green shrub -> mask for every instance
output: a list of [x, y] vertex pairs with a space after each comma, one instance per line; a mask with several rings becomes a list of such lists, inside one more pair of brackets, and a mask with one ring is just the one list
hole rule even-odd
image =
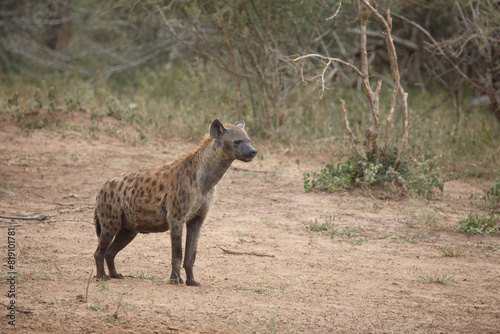
[[406, 180], [410, 190], [418, 195], [422, 196], [429, 200], [433, 198], [435, 194], [436, 189], [443, 193], [444, 181], [440, 174], [440, 168], [436, 167], [437, 162], [440, 158], [440, 156], [425, 161], [421, 163], [413, 162], [410, 168], [409, 176]]
[[402, 158], [394, 171], [393, 166], [396, 156], [396, 152], [394, 150], [389, 152], [387, 156], [381, 155], [379, 164], [375, 164], [376, 158], [373, 152], [364, 152], [360, 154], [356, 153], [351, 154], [345, 162], [326, 164], [322, 162], [322, 169], [318, 172], [307, 172], [303, 174], [304, 186], [304, 190], [317, 190], [333, 192], [343, 188], [352, 188], [362, 186], [370, 186], [380, 184], [397, 184], [404, 190], [410, 191], [429, 199], [434, 196], [436, 188], [442, 192], [444, 182], [440, 175], [439, 169], [435, 167], [436, 162], [439, 157], [420, 163]]
[[492, 208], [494, 208], [500, 205], [500, 179], [495, 180], [490, 186], [488, 190], [485, 191], [485, 196], [487, 201]]
[[500, 231], [499, 219], [495, 217], [495, 212], [491, 211], [488, 216], [481, 216], [476, 213], [468, 215], [463, 219], [459, 221], [459, 226], [457, 229], [458, 231], [473, 234], [488, 234], [492, 232]]

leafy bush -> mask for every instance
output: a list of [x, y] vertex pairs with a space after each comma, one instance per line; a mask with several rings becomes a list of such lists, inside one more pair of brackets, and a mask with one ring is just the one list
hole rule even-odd
[[489, 207], [487, 216], [477, 214], [479, 213], [470, 214], [463, 219], [459, 221], [458, 231], [474, 234], [487, 234], [500, 231], [500, 211], [495, 209], [500, 205], [500, 178], [492, 183], [488, 189], [484, 191], [484, 197], [481, 197], [488, 202]]
[[485, 196], [487, 201], [492, 208], [494, 208], [500, 205], [500, 179], [495, 180], [490, 186], [488, 190], [485, 191]]
[[444, 182], [440, 176], [440, 170], [435, 167], [436, 162], [439, 157], [420, 163], [402, 158], [395, 170], [392, 166], [396, 157], [396, 152], [392, 151], [386, 156], [381, 156], [379, 165], [375, 163], [375, 154], [371, 152], [355, 153], [351, 154], [345, 162], [326, 164], [322, 161], [322, 169], [318, 172], [307, 172], [303, 174], [304, 186], [304, 190], [317, 190], [333, 192], [343, 188], [352, 188], [362, 186], [368, 186], [380, 184], [395, 184], [400, 186], [403, 190], [407, 190], [430, 199], [434, 196], [435, 188], [439, 189], [442, 193]]
[[491, 211], [488, 216], [481, 216], [477, 214], [471, 214], [467, 216], [462, 220], [459, 221], [459, 226], [457, 229], [458, 231], [473, 234], [488, 234], [492, 232], [496, 232], [500, 231], [499, 220], [495, 216], [495, 212]]

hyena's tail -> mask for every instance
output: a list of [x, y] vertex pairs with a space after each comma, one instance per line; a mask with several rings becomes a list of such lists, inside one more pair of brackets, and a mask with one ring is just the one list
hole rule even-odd
[[97, 209], [96, 208], [94, 215], [94, 220], [96, 231], [97, 236], [100, 237], [101, 231], [101, 227], [98, 216], [97, 211]]

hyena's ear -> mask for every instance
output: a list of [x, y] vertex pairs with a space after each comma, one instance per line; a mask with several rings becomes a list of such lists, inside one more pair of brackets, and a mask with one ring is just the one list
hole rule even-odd
[[221, 138], [222, 136], [226, 131], [226, 129], [222, 123], [216, 118], [210, 123], [209, 132], [211, 137], [217, 140]]
[[235, 126], [240, 127], [238, 128], [244, 129], [245, 125], [245, 122], [244, 121], [240, 121], [236, 123]]

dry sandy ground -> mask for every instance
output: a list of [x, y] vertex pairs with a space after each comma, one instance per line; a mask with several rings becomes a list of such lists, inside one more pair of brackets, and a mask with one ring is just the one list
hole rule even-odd
[[[49, 216], [45, 221], [0, 219], [1, 259], [0, 303], [7, 306], [14, 299], [16, 307], [15, 327], [8, 324], [9, 318], [1, 315], [1, 333], [388, 333], [500, 333], [500, 235], [472, 236], [457, 232], [458, 219], [477, 209], [469, 197], [473, 193], [480, 194], [486, 185], [475, 181], [459, 180], [447, 183], [440, 199], [428, 202], [408, 198], [386, 199], [379, 192], [376, 197], [360, 191], [329, 194], [302, 191], [302, 172], [318, 168], [319, 157], [301, 158], [301, 165], [296, 164], [297, 155], [274, 149], [267, 143], [253, 142], [260, 149], [259, 158], [249, 164], [236, 162], [218, 185], [218, 197], [202, 230], [194, 273], [202, 287], [177, 286], [167, 283], [170, 272], [170, 239], [168, 233], [140, 235], [116, 257], [118, 271], [127, 276], [124, 280], [96, 281], [93, 256], [97, 243], [92, 217], [95, 193], [106, 180], [120, 173], [155, 166], [171, 160], [195, 147], [196, 143], [156, 139], [141, 144], [136, 131], [111, 119], [102, 120], [94, 138], [89, 135], [89, 114], [76, 113], [54, 129], [31, 130], [28, 135], [6, 116], [0, 124], [0, 215]], [[15, 298], [9, 298], [8, 233], [10, 224], [15, 224]], [[339, 232], [332, 238], [326, 233], [312, 232], [305, 228], [315, 221], [331, 220]], [[453, 247], [459, 256], [445, 256], [441, 247]], [[254, 254], [238, 255], [225, 253], [221, 248]]]

